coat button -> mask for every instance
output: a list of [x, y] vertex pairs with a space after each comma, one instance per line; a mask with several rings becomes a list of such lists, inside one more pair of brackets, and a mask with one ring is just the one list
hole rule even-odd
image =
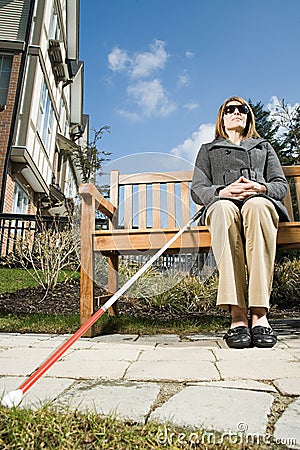
[[232, 153], [231, 152], [231, 150], [227, 149], [225, 153], [228, 154]]

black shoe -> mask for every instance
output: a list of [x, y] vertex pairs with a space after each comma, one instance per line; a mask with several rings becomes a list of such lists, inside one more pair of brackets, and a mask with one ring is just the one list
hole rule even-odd
[[251, 346], [252, 342], [250, 329], [248, 327], [244, 326], [236, 326], [238, 327], [230, 328], [228, 331], [224, 336], [223, 339], [225, 339], [226, 343], [230, 348], [234, 348], [238, 349], [247, 348]]
[[270, 348], [274, 346], [277, 342], [277, 336], [273, 330], [273, 328], [256, 325], [258, 326], [254, 326], [251, 330], [252, 338], [253, 345], [260, 348]]

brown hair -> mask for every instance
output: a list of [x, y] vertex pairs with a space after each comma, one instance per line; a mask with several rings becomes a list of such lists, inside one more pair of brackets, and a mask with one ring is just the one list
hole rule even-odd
[[260, 137], [256, 129], [255, 124], [255, 119], [254, 114], [251, 108], [247, 102], [241, 97], [233, 96], [226, 100], [221, 106], [218, 112], [216, 123], [215, 132], [215, 138], [222, 137], [226, 139], [229, 138], [225, 130], [223, 118], [224, 110], [228, 103], [232, 101], [236, 101], [242, 104], [242, 105], [246, 105], [249, 109], [249, 113], [247, 115], [247, 119], [246, 126], [244, 130], [243, 135], [245, 139], [256, 137]]

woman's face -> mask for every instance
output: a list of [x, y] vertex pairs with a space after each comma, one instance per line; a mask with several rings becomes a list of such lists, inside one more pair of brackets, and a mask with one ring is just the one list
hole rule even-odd
[[247, 123], [247, 112], [249, 111], [246, 105], [242, 105], [239, 101], [230, 101], [224, 109], [223, 119], [226, 132], [231, 131], [236, 131], [241, 133], [242, 135]]

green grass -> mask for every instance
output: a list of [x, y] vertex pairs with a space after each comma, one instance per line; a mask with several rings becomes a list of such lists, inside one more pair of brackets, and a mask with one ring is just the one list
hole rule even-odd
[[[30, 274], [30, 273], [34, 273], [32, 269], [27, 270], [19, 268], [0, 268], [0, 294], [11, 292], [15, 292], [18, 290], [38, 286], [38, 284]], [[79, 272], [65, 270], [60, 273], [58, 282], [62, 282], [68, 279], [79, 279], [80, 275]]]
[[[143, 450], [164, 449], [173, 450], [197, 448], [211, 450], [215, 449], [222, 450], [234, 450], [250, 448], [254, 450], [281, 450], [288, 448], [283, 445], [265, 444], [263, 440], [250, 446], [247, 441], [243, 442], [239, 436], [234, 436], [235, 440], [216, 433], [207, 433], [202, 430], [179, 429], [150, 422], [144, 425], [118, 421], [111, 417], [103, 417], [94, 413], [81, 413], [73, 411], [60, 412], [46, 405], [35, 411], [17, 408], [7, 409], [0, 406], [0, 448], [4, 450], [18, 449], [35, 450], [45, 449], [50, 450], [73, 450], [77, 449], [96, 450], [125, 450], [138, 449]], [[207, 435], [211, 435], [209, 443]], [[198, 445], [192, 445], [199, 440]]]
[[[116, 318], [107, 316], [102, 324], [101, 330], [97, 329], [102, 333], [119, 333], [138, 334], [142, 335], [149, 334], [160, 334], [169, 333], [182, 334], [206, 332], [208, 331], [215, 332], [228, 326], [228, 318], [221, 316], [214, 316], [206, 315], [196, 318], [181, 317], [183, 319], [174, 319], [164, 320], [163, 318], [159, 319], [145, 318], [137, 318], [127, 315], [123, 315]], [[100, 319], [98, 327], [100, 326]]]
[[[121, 315], [118, 317], [111, 317], [106, 314], [99, 319], [95, 326], [95, 331], [97, 335], [106, 334], [137, 334], [141, 335], [152, 334], [171, 334], [169, 333], [182, 334], [208, 332], [212, 332], [222, 330], [228, 326], [228, 318], [221, 316], [214, 316], [204, 315], [196, 319], [184, 318], [181, 320], [170, 320], [143, 318], [137, 318], [126, 315]], [[58, 334], [75, 333], [80, 326], [79, 315], [71, 315], [65, 316], [53, 315], [35, 314], [17, 315], [9, 314], [0, 316], [0, 332], [10, 333], [14, 332], [25, 333], [35, 333]]]
[[25, 333], [38, 333], [57, 334], [74, 333], [79, 327], [79, 315], [75, 315], [61, 316], [57, 315], [35, 314], [17, 315], [10, 314], [6, 315], [0, 315], [0, 332], [10, 333], [14, 332]]

